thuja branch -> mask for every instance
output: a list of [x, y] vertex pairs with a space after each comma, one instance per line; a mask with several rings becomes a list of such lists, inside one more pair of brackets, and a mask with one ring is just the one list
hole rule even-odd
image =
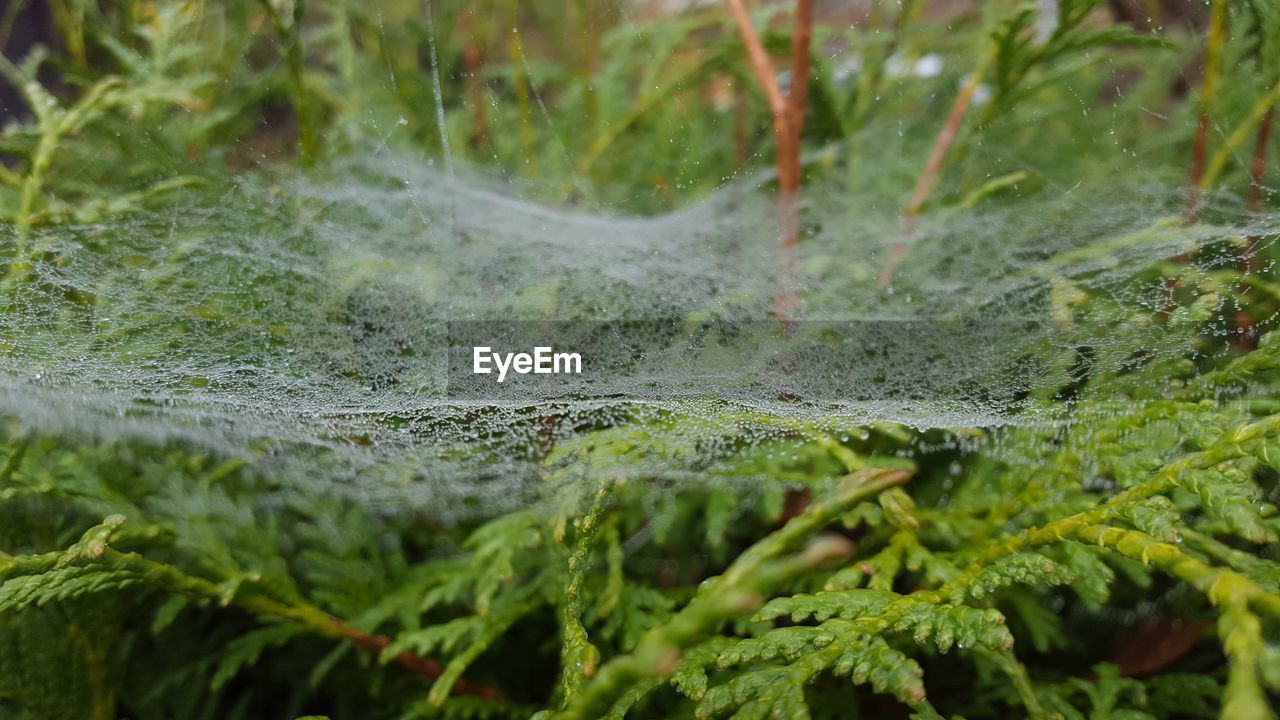
[[1011, 650], [1000, 652], [980, 646], [975, 646], [974, 652], [988, 659], [1000, 669], [1008, 678], [1016, 693], [1026, 709], [1029, 720], [1042, 720], [1048, 716], [1035, 694], [1033, 683], [1025, 667], [1017, 658]]
[[813, 541], [799, 554], [789, 554], [853, 506], [889, 488], [905, 483], [911, 477], [908, 471], [873, 468], [848, 475], [831, 496], [811, 505], [780, 529], [760, 540], [745, 551], [720, 575], [705, 582], [693, 600], [667, 622], [650, 630], [642, 637], [633, 653], [616, 657], [601, 667], [599, 673], [570, 699], [565, 710], [555, 716], [560, 720], [580, 719], [601, 717], [632, 688], [639, 684], [652, 685], [668, 678], [677, 666], [684, 648], [715, 630], [726, 621], [753, 612], [764, 600], [763, 593], [778, 583], [837, 557], [847, 556], [851, 549], [844, 538]]
[[1169, 491], [1180, 485], [1183, 476], [1196, 471], [1208, 469], [1228, 461], [1261, 451], [1264, 443], [1280, 434], [1280, 415], [1272, 415], [1227, 433], [1205, 450], [1183, 456], [1165, 465], [1144, 482], [1133, 486], [1111, 497], [1105, 502], [1091, 509], [1052, 521], [1040, 527], [1033, 527], [1008, 537], [989, 547], [978, 556], [970, 569], [974, 571], [1000, 558], [1028, 547], [1053, 544], [1072, 537], [1085, 528], [1102, 524], [1118, 516], [1120, 512], [1143, 500]]
[[[1273, 415], [1224, 434], [1216, 443], [1202, 451], [1186, 455], [1165, 465], [1144, 482], [1122, 491], [1096, 507], [1018, 532], [995, 543], [976, 555], [962, 574], [935, 589], [923, 589], [902, 597], [887, 606], [881, 619], [890, 618], [914, 602], [948, 602], [953, 594], [969, 587], [981, 572], [1000, 559], [1029, 548], [1058, 544], [1068, 540], [1087, 538], [1097, 541], [1097, 529], [1138, 502], [1178, 487], [1183, 476], [1196, 471], [1208, 469], [1233, 459], [1262, 452], [1265, 443], [1280, 434], [1280, 415]], [[1182, 564], [1175, 575], [1197, 586], [1209, 576], [1204, 570], [1209, 567], [1213, 572], [1209, 586], [1227, 576], [1226, 585], [1218, 585], [1211, 598], [1229, 595], [1233, 598], [1254, 601], [1269, 612], [1280, 613], [1280, 597], [1259, 588], [1243, 575], [1195, 561], [1199, 564]], [[1157, 558], [1172, 562], [1187, 557], [1183, 554], [1176, 558], [1161, 549]], [[1131, 537], [1122, 548], [1113, 548], [1122, 553], [1136, 548]], [[1117, 540], [1117, 535], [1105, 535], [1103, 539]]]
[[[174, 566], [154, 561], [132, 552], [123, 552], [110, 547], [125, 520], [117, 514], [86, 532], [79, 542], [66, 551], [9, 558], [0, 566], [0, 585], [15, 577], [40, 575], [77, 567], [93, 567], [119, 574], [121, 584], [141, 584], [173, 594], [237, 607], [265, 621], [293, 623], [320, 636], [347, 641], [375, 655], [391, 644], [391, 640], [385, 636], [362, 631], [317, 607], [299, 599], [282, 600], [256, 591], [249, 585], [238, 585], [232, 593], [224, 586], [203, 578], [189, 575]], [[438, 661], [405, 651], [396, 655], [392, 660], [401, 668], [430, 680], [440, 677], [445, 669]], [[501, 696], [495, 689], [460, 679], [453, 686], [453, 692], [496, 701]], [[6, 598], [0, 593], [0, 606]]]
[[27, 267], [27, 246], [39, 199], [44, 189], [45, 176], [63, 139], [75, 132], [105, 108], [119, 101], [123, 80], [114, 76], [108, 76], [91, 87], [77, 103], [65, 109], [32, 77], [27, 77], [23, 71], [6, 58], [0, 58], [0, 73], [21, 90], [36, 119], [38, 140], [21, 183], [19, 205], [15, 218], [18, 234], [15, 257], [10, 260], [9, 277], [20, 275]]
[[1152, 565], [1200, 590], [1216, 605], [1221, 606], [1237, 603], [1248, 604], [1276, 618], [1280, 618], [1280, 595], [1269, 592], [1244, 575], [1228, 568], [1212, 566], [1189, 555], [1172, 544], [1161, 542], [1139, 531], [1101, 525], [1082, 527], [1074, 533], [1077, 538], [1114, 550], [1127, 557]]
[[800, 161], [801, 138], [805, 118], [810, 66], [809, 46], [812, 38], [812, 0], [797, 0], [791, 42], [790, 86], [787, 93], [783, 93], [776, 79], [771, 62], [755, 29], [742, 0], [726, 0], [746, 50], [751, 70], [766, 99], [771, 115], [776, 147], [776, 164], [779, 190], [778, 201], [778, 220], [779, 242], [777, 269], [779, 289], [774, 298], [774, 314], [783, 323], [789, 322], [794, 314], [797, 303], [794, 274], [794, 249], [799, 237], [798, 195], [802, 177]]
[[579, 685], [596, 672], [600, 659], [599, 650], [591, 643], [582, 621], [584, 610], [583, 588], [587, 575], [590, 548], [599, 534], [611, 497], [614, 483], [611, 479], [603, 482], [589, 511], [578, 523], [579, 536], [577, 546], [568, 561], [569, 578], [560, 610], [562, 639], [561, 660], [561, 691], [566, 699], [572, 696]]
[[1193, 224], [1198, 218], [1203, 193], [1210, 121], [1209, 113], [1216, 98], [1223, 48], [1225, 43], [1228, 0], [1213, 0], [1212, 12], [1206, 45], [1205, 62], [1199, 105], [1199, 112], [1192, 150], [1192, 162], [1189, 179], [1189, 189], [1184, 220], [1186, 224]]
[[1265, 694], [1258, 681], [1262, 643], [1260, 621], [1249, 609], [1255, 609], [1275, 619], [1280, 617], [1280, 595], [1267, 591], [1245, 575], [1231, 569], [1211, 566], [1183, 552], [1176, 546], [1161, 542], [1141, 532], [1106, 526], [1094, 526], [1080, 529], [1076, 537], [1154, 566], [1200, 590], [1221, 610], [1219, 625], [1223, 648], [1230, 659], [1229, 677], [1223, 700], [1223, 717], [1271, 717]]
[[1228, 679], [1223, 698], [1221, 716], [1225, 718], [1274, 718], [1266, 692], [1262, 686], [1263, 664], [1268, 662], [1262, 634], [1262, 625], [1257, 616], [1250, 612], [1244, 604], [1231, 603], [1224, 608], [1217, 624], [1222, 646], [1229, 659]]

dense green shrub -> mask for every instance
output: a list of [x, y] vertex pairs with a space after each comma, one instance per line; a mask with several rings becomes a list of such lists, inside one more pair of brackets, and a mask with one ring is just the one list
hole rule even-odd
[[[308, 279], [316, 236], [329, 227], [393, 236], [398, 231], [372, 199], [399, 180], [351, 158], [427, 152], [460, 175], [479, 165], [547, 204], [650, 214], [690, 207], [747, 170], [770, 165], [769, 115], [754, 89], [730, 18], [712, 7], [641, 22], [591, 3], [466, 3], [96, 2], [56, 1], [62, 51], [0, 66], [31, 108], [0, 137], [4, 264], [0, 460], [0, 717], [31, 718], [736, 717], [1270, 717], [1280, 682], [1280, 562], [1275, 549], [1280, 468], [1280, 252], [1264, 186], [1248, 201], [1252, 133], [1269, 122], [1280, 71], [1280, 17], [1268, 2], [1215, 2], [1205, 37], [1116, 27], [1097, 2], [990, 3], [947, 26], [919, 16], [914, 3], [875, 3], [883, 31], [818, 25], [807, 131], [806, 208], [810, 308], [847, 310], [851, 298], [882, 295], [879, 259], [855, 256], [898, 239], [895, 220], [959, 86], [989, 77], [989, 98], [964, 121], [925, 210], [940, 226], [914, 243], [893, 290], [962, 317], [1030, 318], [1061, 342], [1046, 349], [1010, 321], [1009, 358], [1034, 367], [1035, 383], [991, 382], [987, 422], [852, 420], [783, 397], [775, 404], [609, 402], [577, 415], [549, 402], [486, 420], [484, 408], [414, 415], [411, 368], [426, 332], [403, 277], [448, 274], [450, 265], [355, 265], [338, 289]], [[263, 395], [198, 395], [220, 379], [178, 371], [189, 336], [253, 368], [332, 375], [320, 389], [358, 384], [383, 401], [339, 438], [308, 436], [304, 408], [248, 439], [221, 439], [286, 405]], [[648, 285], [568, 275], [512, 291], [519, 304], [576, 319], [609, 304], [678, 314], [702, 329], [752, 305], [632, 297]], [[356, 468], [357, 491], [338, 447], [372, 447], [402, 427], [426, 439], [385, 468]], [[182, 380], [198, 422], [170, 427], [145, 384]], [[356, 219], [322, 193], [291, 197], [307, 181], [368, 191]], [[57, 397], [38, 382], [54, 362], [82, 362], [85, 380]], [[947, 58], [938, 78], [894, 74], [927, 47]], [[1167, 89], [1204, 54], [1210, 68], [1187, 101]], [[823, 222], [876, 236], [844, 253]], [[302, 308], [312, 325], [269, 324], [274, 305]], [[862, 53], [857, 76], [844, 79], [833, 46]], [[118, 417], [102, 413], [93, 392], [128, 395]], [[1203, 113], [1214, 130], [1207, 154], [1196, 149], [1195, 125]], [[489, 495], [445, 491], [478, 477], [493, 482]], [[947, 384], [947, 372], [924, 359], [921, 384]], [[969, 305], [931, 282], [961, 277]], [[36, 81], [41, 62], [58, 69], [60, 91]], [[1188, 209], [1181, 193], [1189, 164], [1200, 169]], [[705, 96], [728, 82], [733, 97], [723, 109]], [[790, 38], [768, 29], [763, 45], [781, 51]], [[906, 354], [879, 360], [886, 369], [921, 360]]]

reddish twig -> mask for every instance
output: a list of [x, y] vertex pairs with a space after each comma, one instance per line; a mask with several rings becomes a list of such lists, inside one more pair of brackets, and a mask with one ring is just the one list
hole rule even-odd
[[812, 40], [812, 17], [813, 13], [812, 0], [797, 0], [791, 46], [791, 85], [787, 98], [790, 107], [792, 128], [798, 143], [800, 134], [804, 124], [807, 101], [808, 83], [810, 64], [810, 47]]
[[1198, 118], [1192, 149], [1192, 163], [1188, 183], [1192, 191], [1188, 198], [1188, 224], [1195, 221], [1194, 213], [1199, 197], [1199, 192], [1202, 188], [1204, 169], [1206, 162], [1208, 134], [1210, 124], [1207, 113], [1202, 112]]
[[[284, 601], [256, 591], [252, 588], [244, 588], [228, 597], [223, 586], [205, 578], [189, 575], [174, 566], [154, 561], [132, 552], [123, 552], [107, 546], [124, 520], [121, 516], [113, 516], [84, 536], [97, 543], [95, 551], [74, 557], [79, 562], [97, 562], [113, 570], [123, 570], [149, 579], [159, 587], [170, 593], [187, 597], [218, 600], [223, 606], [229, 604], [267, 621], [295, 623], [319, 635], [336, 640], [344, 640], [380, 656], [393, 641], [386, 636], [362, 631], [322, 609], [303, 600]], [[434, 682], [444, 674], [446, 668], [437, 661], [404, 651], [392, 658], [396, 664]], [[497, 689], [480, 686], [460, 678], [453, 686], [454, 692], [492, 700], [501, 699]]]
[[917, 181], [910, 200], [903, 212], [904, 223], [912, 223], [927, 199], [937, 181], [943, 162], [959, 131], [961, 124], [981, 79], [979, 73], [974, 73], [964, 85], [954, 101], [946, 121], [938, 134], [924, 169]]
[[936, 137], [927, 162], [913, 190], [910, 200], [903, 210], [900, 237], [891, 247], [880, 277], [881, 284], [890, 284], [897, 265], [905, 257], [906, 241], [915, 231], [916, 218], [937, 182], [944, 162], [960, 130], [964, 117], [981, 82], [991, 56], [989, 52], [969, 77], [954, 100], [946, 121]]
[[791, 56], [791, 85], [785, 96], [777, 82], [772, 64], [754, 27], [742, 0], [726, 0], [747, 52], [749, 63], [758, 85], [764, 93], [771, 115], [776, 147], [776, 164], [779, 188], [778, 207], [778, 224], [779, 238], [777, 271], [780, 288], [774, 298], [774, 315], [784, 325], [789, 324], [798, 303], [794, 278], [794, 249], [799, 237], [798, 198], [802, 175], [800, 164], [801, 136], [805, 119], [810, 63], [809, 51], [812, 35], [812, 0], [797, 0], [792, 35]]
[[[1254, 154], [1249, 170], [1250, 188], [1247, 201], [1247, 209], [1250, 215], [1256, 215], [1263, 210], [1263, 190], [1266, 172], [1268, 147], [1277, 107], [1273, 103], [1262, 118], [1258, 128]], [[1254, 272], [1256, 262], [1257, 236], [1249, 236], [1245, 247], [1242, 266], [1246, 274]]]
[[[777, 149], [777, 168], [780, 191], [784, 194], [795, 190], [799, 185], [798, 153], [791, 150], [799, 135], [795, 131], [793, 119], [796, 114], [791, 109], [788, 95], [783, 94], [775, 76], [772, 64], [754, 27], [742, 0], [727, 0], [727, 4], [736, 22], [747, 53], [751, 68], [757, 82], [764, 94], [771, 114]], [[793, 78], [790, 94], [794, 94], [797, 86], [807, 81]], [[801, 17], [797, 15], [797, 26], [802, 23]], [[798, 7], [809, 4], [800, 0]]]
[[[430, 680], [435, 680], [443, 674], [444, 668], [441, 663], [433, 659], [419, 656], [407, 651], [402, 651], [393, 658], [394, 662], [402, 668]], [[366, 633], [337, 621], [336, 632], [357, 646], [375, 655], [379, 655], [392, 643], [389, 637], [382, 635]], [[464, 678], [459, 678], [454, 685], [453, 690], [456, 694], [468, 695], [488, 700], [497, 700], [501, 697], [496, 689], [473, 683]]]
[[1204, 190], [1203, 186], [1210, 125], [1209, 113], [1216, 97], [1223, 47], [1225, 42], [1227, 7], [1227, 0], [1214, 0], [1206, 44], [1205, 61], [1197, 124], [1192, 150], [1192, 163], [1189, 175], [1187, 204], [1183, 219], [1186, 226], [1195, 223], [1198, 218]]
[[1253, 159], [1250, 168], [1250, 189], [1247, 206], [1250, 213], [1255, 214], [1261, 211], [1263, 203], [1263, 191], [1266, 169], [1268, 144], [1274, 122], [1276, 107], [1272, 105], [1264, 116], [1259, 126]]
[[459, 22], [459, 33], [467, 38], [463, 46], [463, 63], [467, 73], [466, 83], [468, 92], [468, 99], [472, 107], [472, 130], [468, 141], [473, 150], [482, 147], [488, 138], [487, 119], [484, 98], [484, 91], [482, 75], [482, 61], [479, 48], [473, 33], [474, 9], [469, 8], [463, 12]]
[[[1247, 204], [1249, 214], [1255, 216], [1263, 209], [1263, 189], [1266, 172], [1267, 152], [1276, 109], [1272, 104], [1262, 119], [1258, 129], [1253, 159], [1249, 171], [1250, 187]], [[1245, 309], [1241, 308], [1236, 314], [1236, 326], [1240, 332], [1237, 339], [1233, 344], [1239, 351], [1248, 352], [1256, 347], [1257, 335], [1253, 318]], [[1247, 275], [1256, 271], [1258, 238], [1251, 234], [1246, 240], [1242, 255], [1242, 270]], [[1237, 291], [1242, 295], [1250, 291], [1247, 286], [1242, 285]]]

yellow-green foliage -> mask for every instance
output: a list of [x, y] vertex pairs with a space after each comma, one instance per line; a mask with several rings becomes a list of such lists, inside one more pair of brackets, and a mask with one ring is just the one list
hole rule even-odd
[[[1241, 231], [1248, 218], [1228, 202], [1189, 226], [1170, 207], [1142, 229], [1026, 259], [1026, 273], [1043, 283], [1045, 318], [1066, 340], [1037, 358], [1048, 380], [1015, 399], [1030, 420], [924, 431], [888, 422], [844, 425], [739, 407], [702, 413], [620, 411], [557, 442], [541, 438], [552, 411], [510, 424], [529, 438], [525, 508], [424, 511], [289, 485], [252, 462], [282, 450], [268, 439], [245, 453], [211, 451], [197, 443], [5, 420], [0, 454], [0, 718], [542, 718], [1088, 717], [1272, 717], [1280, 682], [1280, 515], [1280, 299], [1273, 217]], [[550, 202], [614, 204], [642, 213], [681, 205], [722, 185], [740, 161], [769, 166], [768, 114], [757, 96], [741, 91], [740, 147], [734, 147], [727, 111], [707, 109], [701, 94], [721, 80], [740, 90], [751, 81], [728, 16], [702, 8], [637, 26], [590, 3], [443, 2], [413, 2], [56, 2], [68, 55], [53, 60], [67, 87], [56, 94], [36, 80], [46, 54], [0, 65], [32, 110], [0, 137], [3, 262], [1, 354], [12, 354], [12, 323], [31, 317], [73, 336], [88, 359], [98, 348], [99, 298], [43, 281], [63, 266], [59, 229], [126, 222], [170, 194], [210, 186], [216, 204], [234, 176], [262, 160], [239, 157], [267, 113], [292, 113], [276, 162], [316, 167], [375, 145], [389, 154], [388, 131], [405, 126], [403, 146], [512, 171]], [[1162, 89], [1203, 39], [1171, 33], [1157, 39], [1109, 25], [1097, 1], [994, 4], [945, 28], [917, 20], [912, 3], [899, 3], [891, 41], [860, 29], [818, 27], [806, 173], [811, 185], [846, 174], [865, 197], [901, 198], [927, 152], [913, 152], [909, 167], [868, 167], [861, 150], [889, 136], [926, 149], [945, 112], [935, 101], [976, 68], [992, 73], [991, 103], [966, 129], [933, 210], [1006, 202], [1009, 194], [1108, 182], [1118, 166], [1081, 151], [1105, 139], [1154, 158], [1159, 179], [1182, 178], [1190, 136], [1149, 118], [1191, 116], [1187, 103], [1148, 109], [1145, 84], [1131, 99], [1102, 107], [1113, 49]], [[1280, 16], [1266, 1], [1230, 2], [1226, 71], [1213, 125], [1254, 130], [1276, 78]], [[944, 82], [887, 90], [886, 67], [938, 45], [949, 57]], [[1185, 647], [1135, 668], [1123, 651], [1144, 648], [1143, 621], [1184, 633]], [[868, 71], [844, 86], [820, 49], [828, 39], [858, 48]], [[183, 291], [178, 252], [148, 267], [157, 305]], [[235, 326], [236, 307], [211, 296], [193, 304], [192, 320]], [[1062, 269], [1124, 265], [1125, 283], [1101, 289]], [[808, 259], [810, 270], [864, 283], [840, 255]], [[1181, 248], [1174, 259], [1134, 264], [1126, 251], [1157, 242]], [[1216, 167], [1223, 185], [1244, 192], [1244, 164], [1228, 151]], [[1158, 307], [1124, 300], [1116, 287], [1167, 288]], [[470, 38], [486, 59], [478, 91], [464, 65]], [[1046, 236], [1092, 217], [1044, 218], [1026, 225]], [[22, 287], [51, 300], [47, 316], [18, 305]], [[481, 148], [472, 89], [489, 112]], [[1019, 168], [985, 159], [1006, 142]], [[982, 262], [972, 254], [939, 259], [939, 276], [956, 263]], [[124, 252], [108, 256], [126, 268], [150, 259]], [[1046, 37], [1034, 37], [1048, 5], [1056, 12]], [[1174, 351], [1150, 353], [1151, 326]], [[254, 337], [289, 338], [289, 328], [264, 327]], [[452, 31], [472, 11], [475, 37]], [[537, 304], [556, 292], [541, 286], [524, 297]], [[506, 467], [474, 450], [476, 467]], [[1007, 252], [994, 235], [982, 253]], [[790, 40], [766, 31], [770, 50]]]

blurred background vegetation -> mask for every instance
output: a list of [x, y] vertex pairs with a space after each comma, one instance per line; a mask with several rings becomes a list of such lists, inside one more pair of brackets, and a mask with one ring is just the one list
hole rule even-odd
[[[11, 125], [1, 146], [15, 175], [34, 155], [41, 136], [22, 85], [35, 76], [67, 107], [108, 76], [119, 80], [95, 113], [59, 137], [47, 176], [57, 179], [56, 198], [37, 197], [38, 211], [53, 217], [172, 187], [175, 176], [216, 177], [296, 157], [311, 161], [384, 142], [487, 167], [545, 200], [648, 213], [687, 203], [740, 175], [771, 166], [773, 154], [769, 110], [753, 78], [731, 16], [717, 3], [564, 0], [560, 2], [415, 0], [166, 2], [63, 0], [11, 0], [0, 15], [0, 36], [8, 60], [3, 112]], [[1108, 173], [1187, 164], [1209, 10], [1202, 2], [1117, 0], [1107, 3], [1066, 0], [1060, 4], [1081, 19], [1055, 48], [1005, 46], [981, 81], [939, 191], [957, 203], [994, 179], [1025, 171], [1023, 190], [1045, 180], [1075, 183], [1087, 172]], [[841, 172], [856, 186], [889, 187], [885, 202], [905, 205], [902, 188], [916, 178], [957, 91], [983, 64], [994, 36], [1025, 12], [1021, 2], [869, 1], [816, 3], [811, 76], [803, 140], [810, 175]], [[1213, 125], [1224, 135], [1274, 79], [1274, 71], [1240, 22], [1234, 24]], [[753, 10], [785, 86], [790, 32], [788, 3], [761, 3]], [[861, 142], [894, 143], [903, 160], [888, 167], [859, 165]], [[1060, 3], [1048, 0], [1025, 13], [1032, 33], [1050, 32]], [[7, 193], [5, 214], [17, 216], [18, 193]]]
[[[1276, 644], [1277, 342], [1258, 342], [1280, 306], [1271, 240], [1206, 231], [1205, 256], [1131, 269], [1140, 283], [1170, 291], [1141, 318], [1186, 334], [1187, 357], [1148, 359], [1131, 303], [1061, 283], [1048, 289], [1059, 322], [1118, 329], [1107, 351], [1128, 363], [1121, 371], [1072, 374], [1040, 398], [1070, 418], [1064, 425], [916, 432], [890, 425], [827, 431], [773, 417], [730, 417], [709, 431], [691, 414], [593, 428], [572, 442], [529, 449], [547, 478], [539, 506], [453, 526], [424, 509], [376, 506], [278, 484], [246, 463], [178, 443], [51, 436], [8, 422], [0, 489], [0, 718], [400, 717], [594, 717], [633, 710], [632, 717], [807, 717], [934, 717], [937, 710], [974, 717], [1267, 717], [1280, 676]], [[367, 0], [10, 0], [0, 5], [4, 130], [0, 137], [0, 205], [9, 286], [61, 261], [56, 243], [29, 242], [41, 230], [109, 223], [207, 191], [213, 204], [239, 177], [321, 171], [349, 155], [378, 154], [477, 169], [542, 202], [605, 214], [656, 214], [691, 205], [731, 182], [775, 187], [776, 125], [734, 19], [720, 2]], [[1268, 212], [1276, 147], [1267, 141], [1280, 73], [1280, 12], [1270, 0], [827, 1], [815, 3], [801, 149], [804, 187], [836, 188], [820, 197], [859, 199], [850, 211], [909, 215], [1068, 194], [1084, 184], [1104, 194], [1117, 177], [1185, 191], [1148, 232], [1165, 235], [1199, 220], [1200, 193], [1217, 192], [1231, 221]], [[685, 458], [713, 483], [685, 486], [595, 484], [575, 475], [574, 457], [593, 470], [642, 462]], [[792, 2], [747, 3], [778, 88], [791, 90]], [[839, 623], [842, 612], [885, 624], [831, 642], [804, 613]], [[795, 671], [827, 647], [849, 649], [843, 678]], [[737, 433], [751, 423], [781, 427], [777, 439], [756, 444]], [[816, 608], [804, 593], [826, 587], [853, 604]], [[65, 287], [54, 286], [52, 306], [91, 306]], [[1150, 236], [1097, 237], [1098, 255]], [[1095, 218], [1036, 218], [1038, 233]], [[125, 269], [129, 250], [87, 244]], [[67, 314], [96, 348], [88, 312]], [[833, 574], [822, 562], [855, 553], [857, 559]], [[719, 592], [698, 594], [705, 578], [719, 576]], [[767, 474], [776, 484], [733, 483]], [[767, 616], [749, 616], [769, 596]]]

